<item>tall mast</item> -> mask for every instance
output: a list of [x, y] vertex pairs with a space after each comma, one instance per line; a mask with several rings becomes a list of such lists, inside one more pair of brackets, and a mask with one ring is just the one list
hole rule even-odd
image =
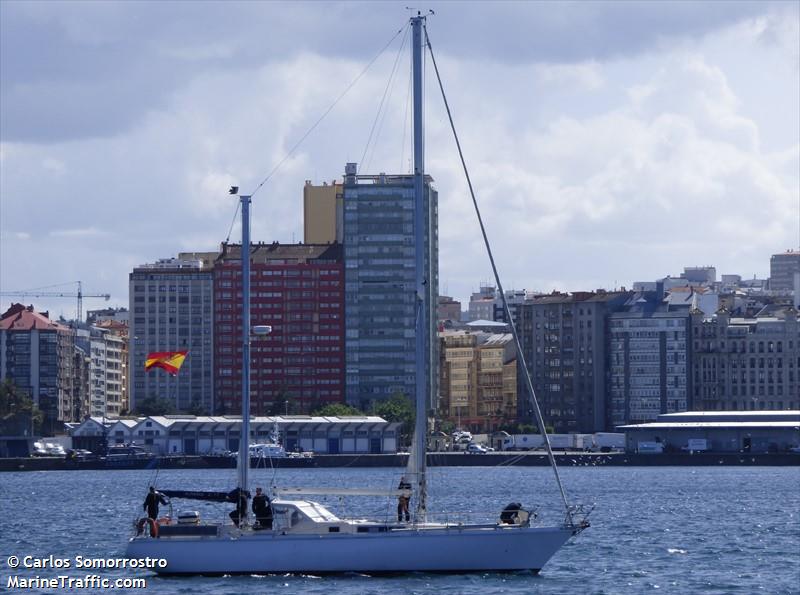
[[240, 493], [248, 491], [249, 449], [250, 403], [250, 276], [250, 212], [251, 196], [241, 195], [240, 199], [242, 214], [242, 243], [241, 250], [242, 272], [242, 391], [241, 399], [242, 405], [242, 418], [238, 462], [238, 485]]
[[416, 312], [415, 352], [416, 396], [416, 419], [414, 436], [415, 440], [413, 452], [415, 463], [417, 490], [417, 522], [425, 522], [427, 489], [426, 482], [427, 395], [430, 384], [427, 379], [432, 370], [426, 368], [430, 365], [428, 350], [430, 342], [429, 337], [430, 331], [428, 317], [429, 302], [425, 261], [426, 210], [424, 206], [424, 160], [422, 76], [422, 26], [425, 19], [418, 12], [416, 17], [411, 17], [412, 33], [414, 172], [414, 218], [415, 258]]

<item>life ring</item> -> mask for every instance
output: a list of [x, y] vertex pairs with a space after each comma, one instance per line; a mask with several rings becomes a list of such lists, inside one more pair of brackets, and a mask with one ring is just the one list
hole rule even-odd
[[154, 538], [158, 538], [159, 528], [158, 522], [151, 518], [147, 517], [142, 517], [144, 518], [140, 518], [137, 524], [137, 536], [142, 534], [144, 529], [145, 524], [149, 524], [150, 537]]

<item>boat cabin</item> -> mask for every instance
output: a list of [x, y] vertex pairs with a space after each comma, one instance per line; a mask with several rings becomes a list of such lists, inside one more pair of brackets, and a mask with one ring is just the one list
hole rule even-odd
[[294, 534], [303, 533], [313, 534], [328, 533], [349, 533], [382, 532], [388, 531], [390, 527], [385, 524], [372, 522], [364, 520], [341, 519], [323, 506], [313, 501], [301, 500], [274, 500], [272, 504], [273, 514], [273, 529], [279, 533], [290, 533]]

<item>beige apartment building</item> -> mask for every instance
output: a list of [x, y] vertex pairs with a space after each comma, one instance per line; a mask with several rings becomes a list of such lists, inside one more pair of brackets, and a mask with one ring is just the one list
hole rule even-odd
[[440, 376], [441, 414], [443, 420], [450, 421], [458, 427], [478, 432], [490, 432], [501, 426], [515, 422], [517, 408], [516, 355], [511, 334], [492, 334], [480, 332], [456, 331], [445, 331], [440, 333]]

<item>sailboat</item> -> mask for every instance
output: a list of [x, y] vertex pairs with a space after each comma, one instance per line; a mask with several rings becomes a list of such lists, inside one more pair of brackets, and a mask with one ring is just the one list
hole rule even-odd
[[[426, 442], [432, 347], [430, 323], [433, 306], [424, 269], [425, 248], [423, 231], [428, 214], [423, 207], [424, 173], [422, 131], [422, 57], [425, 16], [418, 14], [411, 18], [414, 101], [414, 218], [416, 261], [416, 421], [412, 449], [404, 479], [396, 490], [286, 488], [273, 490], [271, 528], [252, 526], [244, 516], [238, 525], [218, 523], [150, 525], [152, 530], [130, 538], [126, 553], [131, 558], [157, 558], [166, 560], [166, 567], [154, 569], [161, 574], [184, 575], [254, 574], [265, 573], [339, 573], [460, 572], [528, 570], [536, 572], [571, 538], [588, 527], [587, 512], [568, 504], [546, 433], [545, 442], [566, 511], [563, 522], [550, 526], [539, 526], [519, 504], [498, 512], [497, 522], [481, 523], [432, 522], [427, 511]], [[176, 497], [195, 497], [199, 499], [238, 502], [241, 494], [248, 494], [248, 457], [250, 372], [250, 258], [242, 258], [243, 300], [243, 347], [242, 422], [238, 460], [238, 488], [230, 493], [164, 492]], [[379, 496], [402, 498], [414, 497], [415, 507], [409, 521], [395, 522], [340, 518], [322, 504], [305, 497], [314, 495]], [[250, 196], [241, 195], [242, 247], [250, 246]], [[543, 434], [545, 426], [534, 394], [534, 410]], [[534, 392], [528, 376], [529, 394]], [[519, 341], [513, 329], [520, 356]], [[431, 45], [424, 30], [426, 45]]]

